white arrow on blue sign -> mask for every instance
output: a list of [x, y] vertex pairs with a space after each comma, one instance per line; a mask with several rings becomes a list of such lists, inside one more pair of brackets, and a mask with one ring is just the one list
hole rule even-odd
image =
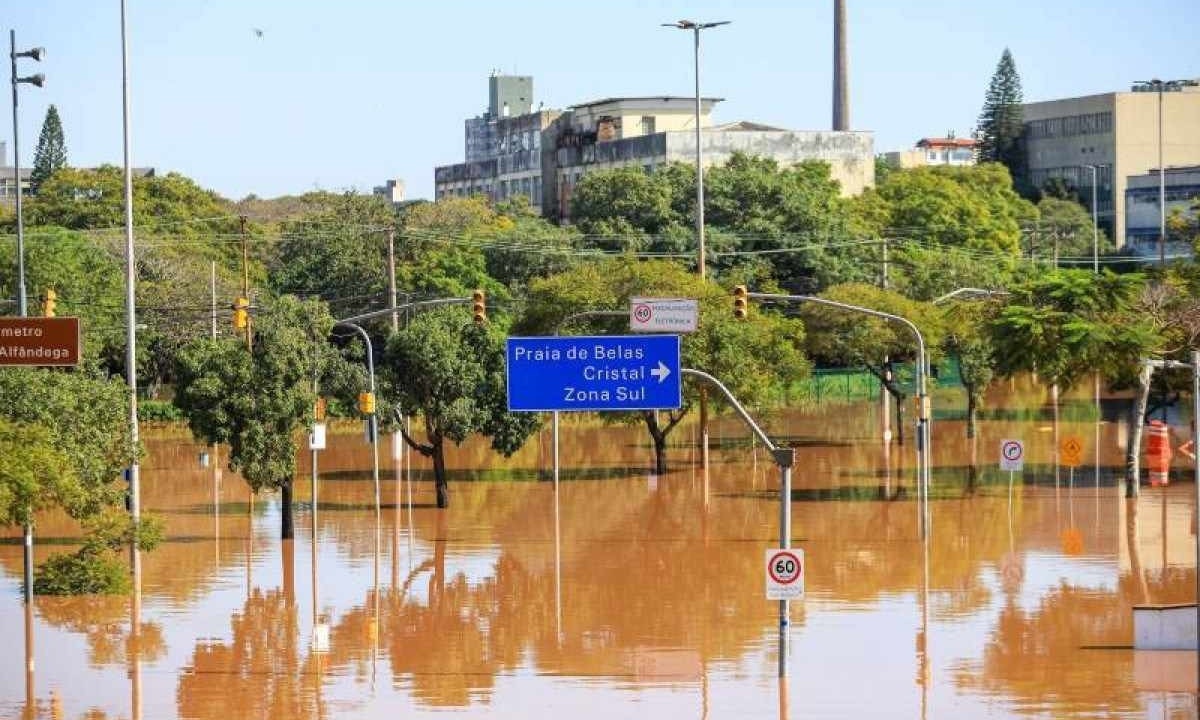
[[673, 335], [623, 336], [511, 337], [506, 341], [508, 410], [513, 411], [613, 411], [675, 409], [681, 408], [680, 338]]

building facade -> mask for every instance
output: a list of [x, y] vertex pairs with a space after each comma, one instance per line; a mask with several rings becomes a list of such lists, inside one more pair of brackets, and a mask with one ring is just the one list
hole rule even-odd
[[[636, 165], [649, 173], [668, 162], [695, 163], [695, 97], [659, 96], [609, 98], [570, 107], [567, 111], [549, 110], [528, 111], [525, 101], [532, 102], [532, 80], [512, 87], [505, 76], [489, 77], [489, 110], [465, 123], [465, 162], [435, 168], [435, 198], [480, 194], [498, 202], [524, 196], [545, 218], [568, 221], [571, 196], [580, 179], [591, 171]], [[723, 164], [736, 152], [771, 158], [785, 166], [809, 160], [828, 162], [845, 195], [857, 194], [874, 183], [873, 134], [869, 132], [792, 131], [744, 121], [718, 125], [712, 123], [712, 110], [721, 98], [702, 98], [699, 118], [704, 164]]]
[[[1124, 197], [1126, 242], [1146, 251], [1157, 247], [1161, 226], [1160, 195], [1165, 195], [1167, 218], [1177, 213], [1194, 219], [1197, 214], [1195, 206], [1200, 200], [1200, 165], [1166, 168], [1160, 188], [1160, 177], [1157, 167], [1144, 174], [1128, 177]], [[1169, 252], [1190, 252], [1190, 247], [1173, 248]]]
[[405, 203], [405, 182], [401, 179], [387, 179], [384, 185], [373, 187], [373, 195], [381, 197], [394, 206]]
[[885, 161], [892, 167], [902, 169], [929, 166], [962, 166], [976, 164], [977, 143], [974, 139], [950, 137], [940, 138], [932, 137], [920, 139], [911, 150], [885, 153]]
[[[1092, 166], [1096, 166], [1098, 219], [1120, 248], [1126, 244], [1126, 191], [1129, 177], [1141, 175], [1159, 166], [1159, 98], [1157, 92], [1117, 92], [1097, 95], [1024, 104], [1025, 183], [1039, 189], [1055, 177], [1076, 188], [1079, 197], [1089, 204], [1092, 190]], [[1200, 164], [1200, 88], [1185, 88], [1181, 91], [1162, 93], [1161, 115], [1163, 163], [1167, 168]]]

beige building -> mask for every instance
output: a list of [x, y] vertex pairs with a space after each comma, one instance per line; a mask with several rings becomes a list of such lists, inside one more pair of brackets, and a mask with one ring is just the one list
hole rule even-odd
[[[1081, 198], [1091, 200], [1092, 172], [1087, 165], [1097, 166], [1098, 194], [1097, 204], [1100, 223], [1113, 237], [1118, 247], [1126, 245], [1126, 179], [1158, 167], [1159, 95], [1154, 92], [1116, 92], [1075, 98], [1029, 103], [1024, 106], [1024, 135], [1027, 167], [1025, 180], [1037, 189], [1053, 178], [1060, 178], [1076, 188]], [[1162, 93], [1163, 159], [1167, 167], [1200, 164], [1200, 87]]]
[[884, 153], [884, 159], [893, 168], [904, 169], [929, 166], [954, 166], [975, 165], [977, 141], [969, 138], [957, 138], [952, 136], [940, 138], [921, 138], [911, 150]]

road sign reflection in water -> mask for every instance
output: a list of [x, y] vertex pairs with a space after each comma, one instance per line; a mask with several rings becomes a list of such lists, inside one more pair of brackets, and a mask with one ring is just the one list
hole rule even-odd
[[508, 407], [510, 411], [610, 411], [676, 409], [681, 406], [680, 347], [678, 335], [641, 335], [637, 336], [523, 337], [508, 338], [506, 351]]

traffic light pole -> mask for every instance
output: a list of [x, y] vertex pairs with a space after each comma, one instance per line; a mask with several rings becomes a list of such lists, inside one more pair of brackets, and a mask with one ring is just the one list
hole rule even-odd
[[[792, 471], [795, 453], [794, 448], [777, 446], [754, 420], [727, 387], [712, 375], [695, 369], [680, 368], [681, 375], [695, 377], [716, 388], [758, 439], [767, 447], [780, 471], [780, 523], [779, 548], [791, 548], [791, 503]], [[788, 648], [790, 617], [790, 600], [779, 600], [778, 675], [780, 679], [786, 678], [788, 674]]]
[[929, 494], [931, 482], [931, 459], [932, 455], [931, 428], [931, 402], [927, 392], [926, 347], [924, 338], [917, 326], [909, 320], [900, 316], [872, 309], [812, 296], [759, 293], [748, 292], [746, 296], [753, 299], [788, 302], [807, 302], [877, 317], [901, 324], [912, 332], [917, 342], [917, 367], [916, 372], [919, 413], [917, 433], [918, 495], [918, 518], [922, 538], [928, 538], [930, 531], [930, 519]]
[[[376, 532], [378, 532], [381, 509], [381, 499], [378, 448], [378, 415], [373, 406], [368, 419], [369, 424], [370, 440], [372, 447], [372, 474], [376, 519]], [[348, 320], [334, 322], [334, 327], [343, 327], [355, 331], [365, 342], [370, 395], [373, 399], [376, 391], [375, 374], [373, 356], [373, 347], [369, 334], [360, 326]], [[384, 312], [389, 313], [393, 311], [389, 309]]]

